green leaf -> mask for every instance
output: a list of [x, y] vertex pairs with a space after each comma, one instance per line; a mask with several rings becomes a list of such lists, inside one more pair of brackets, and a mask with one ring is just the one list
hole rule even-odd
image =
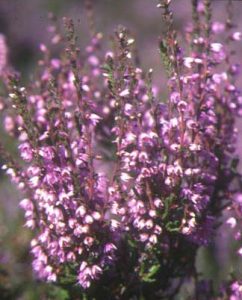
[[70, 299], [68, 291], [64, 289], [59, 287], [53, 286], [53, 288], [49, 291], [49, 295], [50, 299], [67, 300], [69, 300]]
[[171, 232], [179, 232], [180, 230], [180, 226], [179, 221], [175, 220], [177, 221], [169, 221], [166, 225], [166, 229]]
[[161, 40], [159, 45], [161, 57], [162, 62], [166, 71], [168, 75], [171, 75], [172, 71], [172, 62], [169, 55], [169, 48], [165, 40]]
[[137, 248], [137, 244], [136, 241], [135, 241], [132, 239], [128, 239], [128, 243], [131, 248]]
[[158, 271], [160, 269], [160, 265], [156, 265], [152, 266], [149, 270], [149, 277], [151, 277], [155, 275]]
[[171, 205], [175, 199], [176, 198], [174, 194], [171, 194], [169, 197], [165, 198], [164, 205], [165, 206], [164, 209], [164, 214], [163, 212], [162, 217], [163, 221], [168, 215], [169, 211], [169, 209]]
[[142, 281], [147, 282], [155, 282], [156, 280], [157, 279], [151, 277], [154, 277], [159, 270], [160, 269], [160, 265], [153, 265], [148, 271], [148, 272], [142, 275]]

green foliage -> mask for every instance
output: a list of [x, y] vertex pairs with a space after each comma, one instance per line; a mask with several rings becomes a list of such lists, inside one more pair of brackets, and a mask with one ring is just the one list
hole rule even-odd
[[172, 68], [173, 65], [169, 55], [169, 48], [167, 44], [166, 40], [161, 40], [159, 46], [161, 58], [163, 65], [168, 76], [169, 77], [172, 73]]
[[61, 300], [68, 300], [70, 299], [68, 291], [62, 288], [55, 286], [54, 285], [50, 291], [49, 290], [49, 295], [48, 295], [50, 300], [58, 300], [56, 299]]
[[155, 265], [154, 265], [149, 268], [147, 272], [146, 273], [143, 267], [140, 274], [141, 280], [141, 281], [146, 282], [154, 282], [156, 281], [155, 276], [158, 272], [160, 268], [160, 265], [159, 264]]
[[170, 208], [172, 204], [175, 200], [176, 198], [175, 194], [171, 193], [168, 197], [165, 198], [164, 205], [164, 211], [162, 215], [162, 218], [163, 220], [166, 219], [169, 213]]

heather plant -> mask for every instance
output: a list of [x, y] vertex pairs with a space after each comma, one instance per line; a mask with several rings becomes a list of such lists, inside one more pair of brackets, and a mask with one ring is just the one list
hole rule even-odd
[[[236, 250], [238, 256], [242, 255], [241, 240], [242, 186], [241, 175], [237, 169], [239, 161], [235, 154], [237, 130], [235, 125], [236, 119], [242, 115], [242, 97], [236, 82], [239, 74], [239, 66], [235, 58], [234, 44], [242, 38], [232, 19], [231, 1], [228, 2], [226, 22], [222, 23], [212, 20], [211, 0], [191, 0], [192, 19], [185, 29], [185, 41], [175, 29], [170, 0], [160, 0], [156, 8], [160, 10], [164, 28], [159, 47], [163, 69], [167, 76], [167, 91], [160, 91], [158, 87], [153, 85], [152, 70], [144, 71], [138, 63], [134, 39], [126, 28], [120, 26], [113, 35], [111, 50], [103, 50], [102, 34], [96, 32], [90, 2], [86, 1], [91, 37], [89, 45], [83, 50], [79, 48], [77, 34], [72, 19], [64, 18], [65, 34], [60, 33], [55, 26], [50, 26], [52, 46], [40, 45], [42, 55], [36, 73], [27, 86], [23, 87], [20, 75], [7, 64], [7, 47], [2, 36], [0, 40], [0, 73], [6, 94], [0, 98], [4, 129], [18, 144], [19, 159], [14, 158], [1, 144], [1, 156], [5, 162], [2, 167], [24, 196], [19, 205], [25, 212], [26, 226], [34, 232], [30, 244], [33, 271], [37, 279], [61, 287], [65, 297], [72, 299], [181, 299], [182, 290], [188, 285], [192, 290], [192, 299], [242, 299], [242, 283], [237, 273], [233, 272], [217, 287], [199, 272], [196, 265], [196, 257], [201, 246], [208, 246], [214, 238], [219, 227], [223, 224], [230, 228], [234, 240], [239, 241]], [[54, 56], [51, 49], [58, 46], [60, 50], [59, 56]]]

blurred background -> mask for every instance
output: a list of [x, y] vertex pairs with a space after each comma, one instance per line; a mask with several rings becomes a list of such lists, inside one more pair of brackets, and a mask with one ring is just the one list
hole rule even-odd
[[[89, 38], [83, 0], [0, 0], [0, 33], [5, 34], [9, 48], [10, 63], [23, 74], [26, 81], [34, 68], [39, 56], [39, 43], [45, 43], [47, 38], [48, 12], [53, 12], [60, 23], [64, 16], [79, 20], [78, 31], [80, 31], [80, 45], [84, 49]], [[47, 284], [37, 283], [32, 276], [31, 265], [31, 259], [28, 253], [31, 233], [23, 227], [23, 216], [17, 205], [21, 196], [9, 182], [5, 175], [0, 170], [0, 299], [19, 299], [24, 300], [41, 299], [66, 299], [65, 291], [50, 288]], [[156, 7], [157, 0], [93, 0], [95, 17], [95, 24], [99, 31], [104, 33], [106, 46], [114, 30], [121, 24], [129, 28], [136, 40], [142, 66], [147, 70], [152, 67], [154, 71], [154, 83], [162, 89], [166, 86], [158, 49], [158, 42], [162, 32], [162, 24], [159, 11]], [[229, 232], [221, 228], [213, 244], [206, 248], [201, 248], [198, 254], [197, 261], [197, 268], [204, 273], [206, 278], [216, 278], [217, 282], [224, 278], [232, 269], [237, 273], [241, 272], [241, 266], [233, 254], [234, 245], [231, 241]], [[191, 18], [190, 0], [177, 0], [173, 3], [176, 26], [180, 30]], [[213, 0], [213, 6], [215, 14], [212, 18], [225, 22], [224, 8], [226, 1]], [[241, 17], [242, 7], [242, 1], [233, 1], [236, 22], [238, 26], [238, 30], [242, 30], [242, 21]], [[239, 136], [237, 152], [242, 158], [242, 122], [238, 120]], [[241, 64], [242, 43], [240, 42], [238, 49], [238, 59]], [[11, 140], [7, 142], [14, 152], [15, 146]], [[189, 299], [189, 291], [184, 291], [184, 299]], [[1, 139], [3, 132], [0, 127]], [[242, 77], [239, 81], [242, 85]]]

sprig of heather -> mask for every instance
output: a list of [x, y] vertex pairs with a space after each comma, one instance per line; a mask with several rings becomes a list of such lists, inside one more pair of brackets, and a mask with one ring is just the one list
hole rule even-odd
[[[166, 38], [166, 46], [172, 40], [166, 50], [168, 58], [173, 61], [170, 82], [170, 97], [167, 105], [163, 105], [156, 101], [150, 102], [147, 94], [138, 101], [126, 102], [137, 98], [127, 81], [126, 89], [119, 94], [123, 97], [121, 104], [130, 109], [123, 113], [122, 126], [118, 126], [118, 131], [125, 125], [125, 137], [117, 131], [117, 139], [122, 138], [122, 152], [118, 151], [121, 156], [121, 180], [126, 199], [130, 199], [129, 209], [131, 214], [129, 221], [131, 228], [137, 230], [139, 234], [139, 240], [149, 246], [149, 238], [156, 245], [159, 236], [165, 237], [163, 228], [168, 232], [174, 231], [179, 232], [199, 243], [208, 243], [215, 213], [211, 210], [222, 202], [215, 197], [215, 193], [222, 192], [218, 176], [225, 177], [220, 171], [221, 168], [226, 168], [224, 156], [228, 149], [222, 149], [234, 143], [233, 135], [228, 136], [227, 132], [233, 130], [235, 110], [231, 110], [231, 105], [238, 110], [240, 106], [237, 89], [227, 93], [225, 89], [230, 89], [231, 85], [228, 77], [224, 86], [222, 80], [216, 81], [217, 75], [216, 71], [219, 65], [223, 65], [226, 55], [220, 44], [211, 42], [210, 31], [210, 7], [206, 1], [206, 8], [201, 16], [205, 18], [204, 27], [200, 28], [201, 35], [195, 39], [189, 39], [188, 43], [192, 44], [201, 43], [189, 56], [182, 56], [174, 33]], [[161, 3], [159, 7], [164, 8], [165, 19], [171, 32], [172, 17], [169, 8], [169, 0]], [[231, 120], [221, 119], [221, 109], [230, 115]], [[132, 65], [130, 58], [126, 66]], [[208, 234], [203, 235], [203, 227]], [[121, 49], [125, 56], [125, 48]], [[157, 219], [158, 225], [153, 221]], [[221, 95], [226, 98], [222, 100]], [[141, 86], [142, 82], [137, 81]]]
[[[178, 44], [175, 32], [167, 36], [162, 49], [170, 73], [171, 77], [169, 81], [170, 95], [167, 105], [161, 104], [157, 101], [150, 101], [145, 87], [146, 95], [136, 102], [137, 96], [127, 82], [126, 88], [121, 94], [123, 103], [130, 110], [123, 114], [122, 124], [125, 124], [125, 135], [117, 134], [118, 140], [122, 135], [121, 167], [120, 178], [124, 193], [127, 208], [125, 218], [128, 229], [137, 241], [144, 245], [146, 249], [161, 245], [166, 249], [181, 248], [181, 236], [197, 244], [209, 244], [222, 211], [226, 207], [230, 210], [237, 206], [233, 199], [236, 189], [231, 191], [231, 184], [238, 176], [230, 169], [233, 162], [234, 143], [236, 138], [235, 117], [241, 109], [240, 91], [235, 87], [235, 80], [236, 74], [230, 71], [236, 66], [230, 62], [231, 53], [225, 46], [217, 42], [216, 30], [212, 31], [210, 2], [205, 1], [204, 6], [200, 2], [197, 14], [200, 19], [200, 27], [192, 29], [191, 34], [188, 39], [188, 49], [192, 49], [188, 55], [183, 54]], [[172, 17], [169, 7], [169, 1], [164, 1], [158, 6], [164, 9], [164, 19], [171, 33], [172, 31]], [[237, 219], [241, 219], [241, 214], [235, 209]], [[234, 33], [227, 38], [234, 40]], [[130, 59], [126, 66], [133, 64]], [[125, 56], [125, 46], [122, 50]], [[137, 81], [139, 86], [143, 81]], [[226, 71], [220, 73], [221, 68]]]
[[[106, 213], [109, 205], [106, 198], [107, 180], [104, 175], [95, 171], [94, 166], [96, 155], [93, 150], [95, 129], [101, 118], [97, 113], [98, 100], [102, 87], [97, 87], [98, 77], [100, 73], [100, 67], [98, 58], [94, 53], [99, 43], [100, 35], [93, 37], [91, 45], [86, 50], [86, 65], [81, 68], [78, 52], [76, 48], [72, 23], [68, 22], [69, 47], [66, 51], [67, 55], [61, 60], [56, 58], [50, 58], [49, 50], [42, 44], [41, 49], [45, 58], [39, 63], [42, 67], [36, 80], [29, 89], [20, 87], [16, 79], [10, 79], [9, 83], [10, 97], [12, 101], [12, 107], [11, 118], [14, 122], [11, 127], [10, 133], [15, 132], [19, 140], [19, 152], [26, 164], [20, 172], [21, 176], [26, 178], [24, 189], [29, 189], [31, 193], [30, 197], [22, 200], [19, 205], [26, 211], [26, 226], [36, 230], [37, 234], [31, 243], [31, 251], [34, 257], [33, 267], [38, 277], [48, 281], [57, 281], [57, 275], [61, 275], [65, 265], [73, 265], [79, 284], [85, 288], [89, 287], [92, 280], [98, 277], [113, 259], [113, 253], [116, 247], [114, 243], [118, 237], [117, 229], [109, 224], [116, 221], [111, 218], [107, 218]], [[17, 175], [15, 171], [10, 173], [11, 167], [8, 163], [5, 168], [15, 182]], [[33, 210], [37, 206], [38, 216]]]
[[[129, 277], [135, 288], [141, 282], [151, 282], [156, 275], [162, 277], [161, 284], [168, 296], [175, 292], [187, 277], [196, 276], [194, 263], [197, 247], [209, 243], [225, 209], [230, 212], [227, 223], [236, 230], [236, 239], [241, 239], [239, 232], [241, 217], [241, 194], [238, 189], [242, 177], [237, 173], [234, 152], [236, 137], [235, 118], [241, 114], [241, 96], [236, 84], [238, 65], [234, 63], [230, 45], [241, 38], [241, 34], [233, 29], [231, 18], [226, 24], [212, 22], [210, 1], [192, 1], [194, 23], [187, 28], [185, 49], [181, 48], [178, 34], [174, 28], [170, 0], [162, 0], [158, 5], [167, 29], [160, 44], [161, 55], [168, 75], [168, 99], [162, 100], [152, 82], [152, 70], [145, 72], [136, 65], [133, 48], [134, 40], [125, 28], [118, 28], [113, 40], [113, 49], [104, 55], [101, 49], [102, 34], [95, 34], [91, 23], [92, 41], [83, 54], [78, 47], [73, 22], [65, 18], [67, 44], [58, 58], [51, 56], [51, 52], [44, 44], [40, 47], [43, 57], [39, 62], [39, 70], [36, 78], [27, 88], [21, 86], [16, 76], [10, 76], [8, 83], [9, 96], [3, 104], [5, 129], [11, 135], [18, 139], [20, 155], [25, 162], [24, 166], [19, 166], [5, 154], [6, 163], [4, 167], [12, 178], [27, 195], [19, 204], [25, 210], [26, 226], [36, 231], [36, 235], [31, 244], [31, 251], [34, 257], [33, 268], [39, 278], [48, 281], [62, 280], [70, 270], [75, 279], [84, 289], [89, 288], [92, 282], [108, 271], [124, 273], [117, 264], [122, 264], [123, 248], [127, 247], [135, 258], [134, 266], [137, 274]], [[52, 28], [53, 34], [52, 43], [57, 43], [63, 38]], [[224, 30], [227, 35], [223, 45], [219, 34]], [[175, 288], [171, 281], [178, 276], [181, 280]]]

